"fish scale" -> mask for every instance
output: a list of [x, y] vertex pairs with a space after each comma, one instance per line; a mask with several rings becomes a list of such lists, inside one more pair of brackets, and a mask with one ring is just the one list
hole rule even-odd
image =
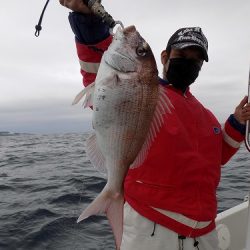
[[[141, 87], [141, 85], [137, 87], [139, 93], [147, 92], [147, 93], [142, 95], [137, 95], [135, 89], [131, 89], [130, 82], [126, 82], [118, 87], [114, 89], [115, 90], [106, 88], [106, 98], [104, 99], [95, 98], [94, 101], [94, 111], [97, 106], [99, 111], [94, 113], [94, 126], [99, 135], [98, 138], [103, 137], [102, 141], [105, 141], [105, 145], [100, 141], [100, 148], [104, 155], [107, 155], [113, 153], [114, 157], [118, 158], [122, 156], [126, 158], [128, 157], [126, 152], [130, 151], [131, 145], [133, 141], [138, 141], [136, 134], [145, 139], [145, 134], [148, 130], [142, 129], [149, 126], [151, 121], [149, 120], [147, 125], [145, 119], [140, 119], [140, 114], [142, 109], [146, 113], [148, 112], [147, 107], [149, 104], [147, 96], [152, 97], [149, 95], [148, 86]], [[127, 138], [127, 134], [135, 134], [135, 136], [130, 138], [130, 144], [127, 139], [124, 144], [122, 139]], [[112, 134], [115, 135], [115, 140], [110, 141], [105, 138], [113, 138]], [[107, 115], [99, 115], [100, 112]], [[147, 116], [147, 114], [141, 114], [141, 116]], [[144, 134], [139, 132], [144, 130]], [[139, 122], [143, 120], [143, 124]], [[140, 98], [136, 97], [140, 96]]]
[[[123, 182], [129, 168], [139, 167], [146, 158], [148, 150], [161, 128], [164, 121], [163, 117], [169, 113], [172, 106], [167, 96], [164, 87], [160, 86], [158, 80], [158, 73], [154, 56], [149, 46], [136, 30], [134, 26], [130, 26], [124, 29], [118, 29], [109, 48], [103, 55], [94, 85], [92, 85], [76, 97], [74, 103], [78, 102], [84, 94], [88, 97], [88, 103], [92, 103], [89, 99], [93, 95], [93, 121], [94, 132], [88, 139], [86, 147], [86, 152], [92, 163], [98, 169], [102, 171], [106, 168], [107, 179], [107, 183], [103, 190], [96, 198], [83, 212], [79, 217], [78, 222], [83, 220], [92, 215], [99, 214], [106, 214], [114, 233], [117, 249], [119, 249], [122, 237], [123, 219], [123, 206], [124, 202], [123, 193]], [[95, 93], [90, 93], [93, 89]]]

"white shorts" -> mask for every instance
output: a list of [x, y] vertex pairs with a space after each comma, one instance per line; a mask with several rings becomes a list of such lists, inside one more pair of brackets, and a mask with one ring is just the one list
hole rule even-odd
[[[178, 238], [178, 234], [158, 224], [155, 225], [155, 223], [140, 215], [126, 202], [124, 206], [124, 219], [123, 234], [121, 246], [120, 250], [199, 250], [219, 250], [218, 244], [218, 240], [217, 231], [215, 230], [207, 234], [200, 237], [195, 238], [187, 238], [182, 240]], [[195, 239], [199, 242], [197, 247], [194, 246]], [[153, 236], [150, 235], [154, 232]]]

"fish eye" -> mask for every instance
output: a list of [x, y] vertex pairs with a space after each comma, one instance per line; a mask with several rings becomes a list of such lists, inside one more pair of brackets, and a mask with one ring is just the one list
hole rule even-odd
[[138, 56], [142, 56], [142, 57], [147, 55], [148, 50], [143, 47], [139, 47], [136, 49], [136, 53]]

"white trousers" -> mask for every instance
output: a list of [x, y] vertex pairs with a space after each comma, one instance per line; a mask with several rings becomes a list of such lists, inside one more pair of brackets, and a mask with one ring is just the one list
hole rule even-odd
[[[137, 213], [128, 203], [125, 203], [124, 208], [124, 221], [123, 234], [121, 246], [120, 250], [199, 250], [219, 250], [218, 243], [217, 231], [215, 230], [203, 236], [195, 238], [187, 238], [182, 240], [178, 238], [178, 234], [158, 224], [154, 225], [154, 222], [151, 221]], [[199, 242], [198, 246], [194, 246], [195, 239]], [[153, 236], [150, 235], [154, 232]]]

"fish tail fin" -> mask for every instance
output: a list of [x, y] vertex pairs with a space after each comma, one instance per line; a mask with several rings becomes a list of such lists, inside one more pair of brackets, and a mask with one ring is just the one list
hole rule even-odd
[[72, 105], [73, 105], [77, 104], [85, 95], [85, 98], [83, 102], [83, 104], [84, 108], [88, 107], [93, 106], [93, 99], [95, 83], [94, 81], [93, 83], [89, 85], [86, 87], [81, 91], [77, 95], [72, 103]]
[[119, 250], [121, 245], [123, 230], [123, 216], [124, 200], [123, 196], [113, 200], [113, 201], [107, 211], [107, 217], [110, 223], [112, 230], [113, 231], [116, 245], [116, 249]]
[[106, 214], [111, 226], [113, 233], [114, 233], [115, 241], [117, 249], [119, 249], [121, 244], [123, 228], [123, 215], [124, 199], [123, 195], [119, 194], [114, 194], [110, 191], [106, 190], [104, 189], [96, 198], [82, 213], [79, 217], [77, 221], [77, 223], [87, 218], [92, 215], [105, 214]]

